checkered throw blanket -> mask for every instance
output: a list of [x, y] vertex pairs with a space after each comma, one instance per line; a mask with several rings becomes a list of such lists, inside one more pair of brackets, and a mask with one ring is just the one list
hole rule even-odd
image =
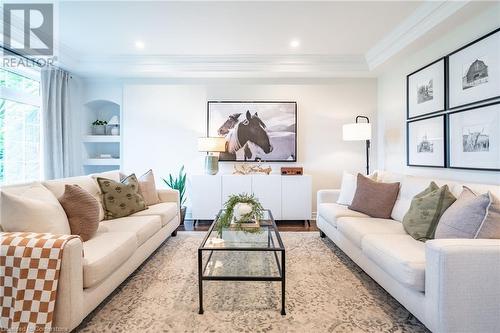
[[38, 332], [51, 331], [63, 248], [67, 241], [78, 236], [72, 235], [57, 235], [46, 233], [9, 232], [0, 232], [0, 239], [0, 331], [15, 332]]

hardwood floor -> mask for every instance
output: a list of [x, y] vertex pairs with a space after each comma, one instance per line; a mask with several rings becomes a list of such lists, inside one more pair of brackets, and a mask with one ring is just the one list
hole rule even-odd
[[[318, 231], [315, 220], [311, 220], [310, 227], [305, 221], [301, 220], [295, 221], [276, 221], [276, 223], [280, 232], [297, 232]], [[207, 231], [209, 228], [212, 222], [211, 220], [199, 220], [195, 225], [192, 220], [185, 220], [184, 225], [180, 225], [177, 230], [180, 231]]]

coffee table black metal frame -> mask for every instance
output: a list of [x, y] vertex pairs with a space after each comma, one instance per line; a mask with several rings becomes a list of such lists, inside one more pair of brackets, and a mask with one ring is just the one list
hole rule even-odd
[[[204, 314], [203, 303], [203, 281], [268, 281], [281, 282], [281, 315], [286, 315], [285, 306], [285, 286], [286, 282], [285, 267], [285, 249], [271, 211], [266, 210], [269, 215], [269, 220], [261, 223], [267, 227], [268, 237], [268, 243], [267, 247], [223, 247], [219, 248], [211, 247], [205, 247], [206, 243], [214, 228], [222, 211], [221, 209], [211, 225], [198, 250], [198, 269], [199, 291], [199, 314]], [[204, 274], [214, 251], [272, 251], [274, 254], [279, 274], [279, 276], [229, 276], [225, 275], [215, 276], [209, 276]], [[206, 262], [203, 266], [203, 251], [210, 252]], [[272, 236], [271, 232], [275, 233], [278, 244], [274, 244], [274, 240]], [[281, 258], [281, 264], [278, 257], [279, 251]]]

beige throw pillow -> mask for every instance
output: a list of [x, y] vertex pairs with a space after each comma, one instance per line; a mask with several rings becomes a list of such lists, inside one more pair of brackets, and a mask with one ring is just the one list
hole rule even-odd
[[[355, 175], [345, 172], [343, 172], [342, 180], [341, 185], [339, 196], [337, 202], [338, 204], [347, 205], [347, 206], [351, 204], [355, 194], [357, 185], [357, 180]], [[367, 177], [375, 181], [377, 180], [377, 171]]]
[[98, 177], [97, 181], [100, 187], [102, 194], [102, 199], [105, 217], [106, 220], [114, 219], [131, 215], [133, 213], [147, 209], [147, 207], [143, 197], [138, 193], [139, 186], [138, 181], [134, 173], [120, 182], [117, 182], [110, 179]]
[[50, 191], [40, 184], [35, 184], [22, 192], [14, 194], [4, 190], [0, 194], [0, 211], [0, 221], [4, 232], [28, 232], [43, 233], [66, 234], [71, 234], [67, 217], [62, 207]]
[[100, 219], [99, 218], [100, 206], [98, 201], [88, 192], [77, 185], [65, 185], [65, 193], [58, 199], [64, 209], [68, 218], [71, 231], [71, 234], [80, 236], [85, 242], [91, 238], [96, 234], [99, 224]]
[[383, 183], [374, 181], [358, 173], [357, 178], [357, 186], [355, 195], [349, 209], [363, 213], [376, 218], [384, 218], [389, 219], [399, 192], [399, 182], [393, 183]]
[[139, 194], [142, 195], [147, 206], [158, 204], [160, 202], [156, 188], [154, 176], [151, 169], [139, 178]]

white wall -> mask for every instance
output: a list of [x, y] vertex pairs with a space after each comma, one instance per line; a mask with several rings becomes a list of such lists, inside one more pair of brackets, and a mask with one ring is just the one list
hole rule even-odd
[[406, 167], [406, 123], [406, 75], [474, 40], [499, 27], [500, 5], [497, 5], [463, 23], [451, 32], [441, 36], [420, 50], [389, 66], [385, 66], [386, 70], [378, 78], [378, 109], [377, 113], [378, 123], [378, 164], [381, 169], [409, 174], [461, 180], [472, 182], [479, 182], [500, 184], [500, 176], [498, 172], [477, 171], [415, 167]]
[[[318, 188], [338, 188], [343, 170], [364, 172], [365, 160], [364, 142], [342, 142], [342, 124], [352, 122], [357, 114], [368, 115], [375, 123], [376, 96], [377, 92], [375, 79], [336, 79], [311, 83], [310, 81], [291, 84], [265, 82], [261, 83], [218, 80], [201, 84], [178, 84], [171, 82], [125, 82], [123, 93], [123, 170], [141, 173], [152, 167], [159, 178], [177, 170], [184, 163], [189, 174], [202, 174], [204, 154], [197, 151], [197, 138], [206, 135], [206, 100], [289, 100], [298, 102], [298, 161], [296, 165], [303, 166], [306, 173], [313, 175], [313, 198]], [[222, 172], [231, 173], [233, 164], [225, 162], [220, 165]], [[376, 167], [376, 143], [372, 150], [373, 169]], [[279, 172], [280, 165], [291, 165], [274, 163], [272, 172]]]

